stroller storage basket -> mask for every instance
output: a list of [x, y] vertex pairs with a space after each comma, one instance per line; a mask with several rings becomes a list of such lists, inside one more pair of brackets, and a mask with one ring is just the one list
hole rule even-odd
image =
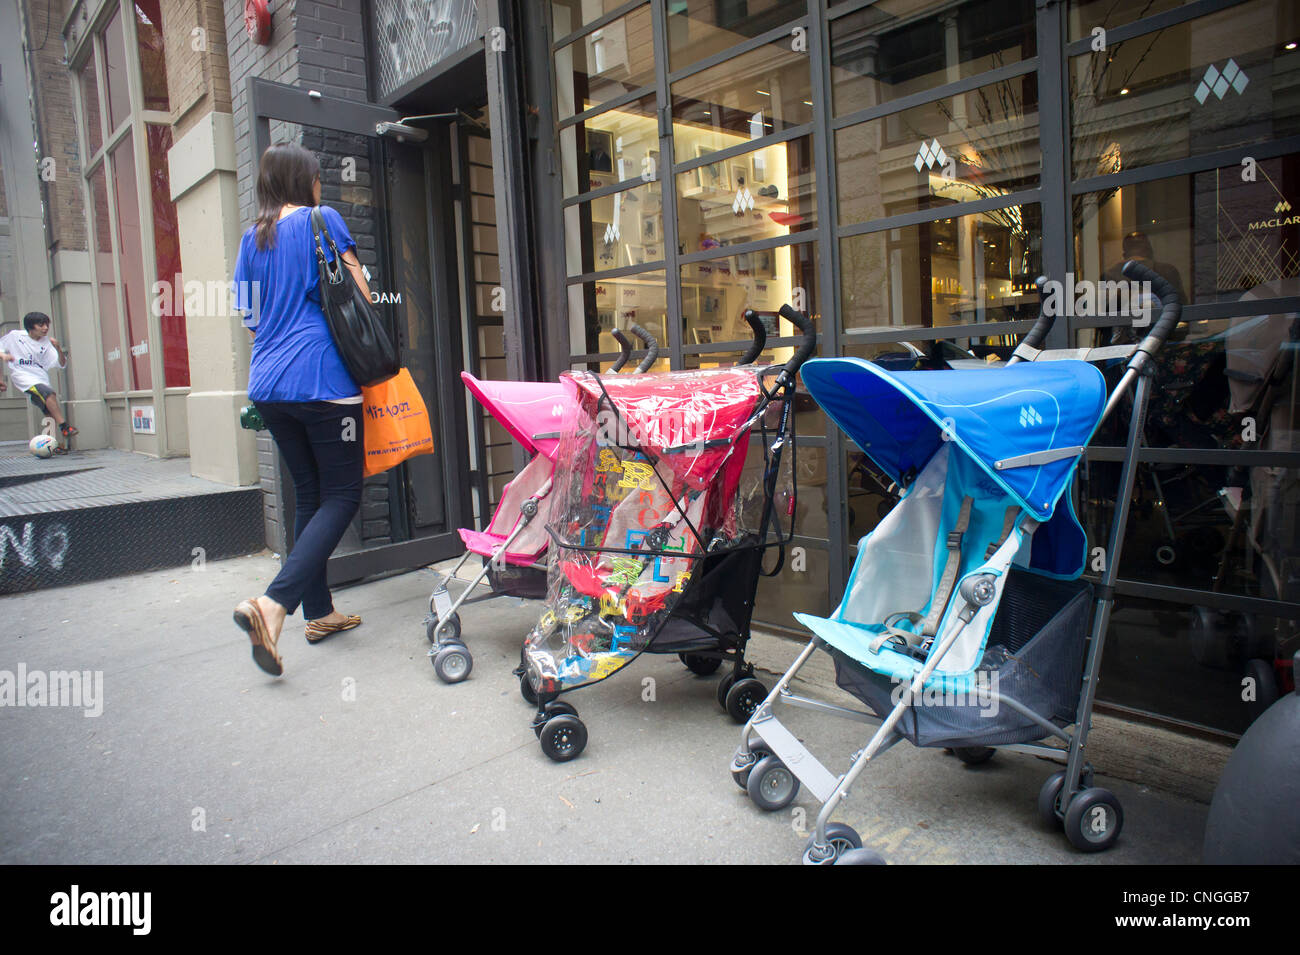
[[[1073, 720], [1090, 618], [1092, 588], [1085, 580], [1058, 581], [1012, 567], [1002, 597], [981, 666], [974, 675], [971, 689], [955, 691], [937, 685], [922, 692], [898, 723], [897, 733], [915, 745], [929, 747], [965, 747], [1007, 745], [1041, 739], [1046, 734], [1041, 726], [1000, 701], [1005, 697], [1014, 700], [1063, 727]], [[865, 703], [878, 717], [885, 718], [907, 689], [906, 683], [870, 670], [832, 647], [838, 685]]]

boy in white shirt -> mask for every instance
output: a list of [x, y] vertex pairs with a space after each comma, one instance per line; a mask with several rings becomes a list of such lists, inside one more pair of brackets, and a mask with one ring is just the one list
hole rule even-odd
[[24, 331], [13, 330], [0, 338], [0, 361], [8, 362], [9, 373], [17, 389], [27, 394], [36, 407], [53, 418], [66, 440], [79, 432], [67, 422], [49, 379], [48, 368], [66, 368], [67, 354], [56, 340], [49, 336], [51, 319], [42, 312], [32, 312], [23, 317]]

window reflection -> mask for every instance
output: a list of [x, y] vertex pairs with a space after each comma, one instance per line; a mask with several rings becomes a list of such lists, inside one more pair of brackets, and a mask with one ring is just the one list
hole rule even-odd
[[930, 0], [882, 0], [831, 23], [832, 86], [835, 115], [843, 115], [1033, 57], [1036, 53], [1035, 9], [1032, 0], [990, 0], [956, 5]]
[[835, 135], [838, 182], [839, 219], [842, 224], [867, 221], [950, 203], [990, 198], [1037, 185], [1042, 157], [1038, 146], [1037, 83], [1033, 75], [1008, 80], [839, 130]]
[[1041, 270], [1041, 208], [1035, 203], [848, 237], [841, 241], [841, 299], [845, 327], [906, 326], [936, 327], [1023, 319], [1037, 314], [1038, 295], [1033, 282]]
[[557, 115], [563, 118], [585, 111], [654, 82], [654, 46], [649, 6], [643, 6], [624, 16], [595, 30], [558, 51], [555, 55], [556, 95]]
[[721, 150], [743, 139], [754, 140], [812, 120], [811, 77], [807, 55], [792, 50], [785, 39], [731, 59], [718, 66], [694, 74], [674, 84], [671, 91], [676, 142], [674, 155], [679, 163], [696, 157], [694, 148], [700, 146]]
[[1300, 32], [1300, 7], [1282, 0], [1253, 0], [1216, 13], [1075, 57], [1070, 62], [1072, 153], [1075, 179], [1101, 176], [1154, 163], [1295, 135], [1300, 129], [1300, 101], [1292, 92], [1300, 81], [1300, 50], [1287, 51], [1277, 37], [1295, 38]]
[[614, 183], [639, 178], [647, 181], [661, 178], [658, 128], [655, 112], [656, 98], [652, 95], [621, 107], [603, 112], [583, 122], [561, 129], [559, 136], [563, 167], [564, 193], [566, 197], [596, 190]]
[[717, 0], [713, 4], [689, 0], [667, 0], [667, 21], [670, 70], [677, 70], [710, 56], [731, 48], [742, 42], [805, 14], [808, 6], [806, 0]]

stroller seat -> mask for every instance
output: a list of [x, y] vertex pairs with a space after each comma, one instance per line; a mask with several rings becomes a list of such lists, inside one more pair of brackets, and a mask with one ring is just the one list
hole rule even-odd
[[[521, 509], [525, 501], [540, 494], [551, 479], [554, 471], [554, 463], [543, 454], [536, 454], [528, 464], [504, 489], [489, 526], [483, 531], [461, 528], [458, 532], [467, 549], [480, 556], [493, 557], [526, 518]], [[545, 529], [549, 497], [545, 497], [541, 503], [542, 511], [540, 520], [530, 520], [514, 539], [502, 556], [507, 563], [522, 566], [530, 566], [536, 563], [546, 551], [549, 539]]]
[[[934, 456], [902, 499], [863, 542], [841, 605], [829, 619], [796, 612], [796, 618], [834, 648], [869, 669], [901, 681], [910, 680], [949, 630], [959, 626], [960, 601], [952, 599], [964, 578], [978, 574], [994, 574], [1000, 595], [1009, 569], [1017, 555], [1026, 552], [1036, 524], [1011, 497], [962, 454], [951, 454], [947, 443]], [[965, 690], [972, 688], [971, 678], [979, 666], [996, 611], [996, 598], [967, 628], [926, 683]]]

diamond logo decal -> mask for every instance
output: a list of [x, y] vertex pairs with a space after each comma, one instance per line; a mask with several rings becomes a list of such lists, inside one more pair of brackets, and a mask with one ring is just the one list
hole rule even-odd
[[1283, 198], [1282, 200], [1275, 205], [1274, 210], [1275, 213], [1279, 213], [1289, 212], [1292, 208], [1291, 204]]
[[1221, 101], [1231, 87], [1239, 94], [1243, 94], [1249, 80], [1245, 72], [1236, 64], [1234, 59], [1229, 59], [1221, 71], [1211, 63], [1193, 94], [1198, 103], [1204, 105], [1211, 93]]
[[940, 168], [946, 163], [948, 157], [936, 139], [928, 143], [922, 142], [913, 164], [918, 173], [923, 167], [933, 169], [937, 164]]
[[740, 215], [754, 208], [755, 204], [753, 197], [747, 187], [741, 186], [738, 190], [732, 206], [733, 211], [736, 215]]
[[1035, 425], [1041, 424], [1043, 420], [1041, 414], [1031, 405], [1027, 406], [1021, 406], [1019, 414], [1019, 422], [1022, 429]]
[[608, 224], [604, 234], [604, 241], [606, 245], [616, 242], [620, 237], [620, 232], [616, 222]]

